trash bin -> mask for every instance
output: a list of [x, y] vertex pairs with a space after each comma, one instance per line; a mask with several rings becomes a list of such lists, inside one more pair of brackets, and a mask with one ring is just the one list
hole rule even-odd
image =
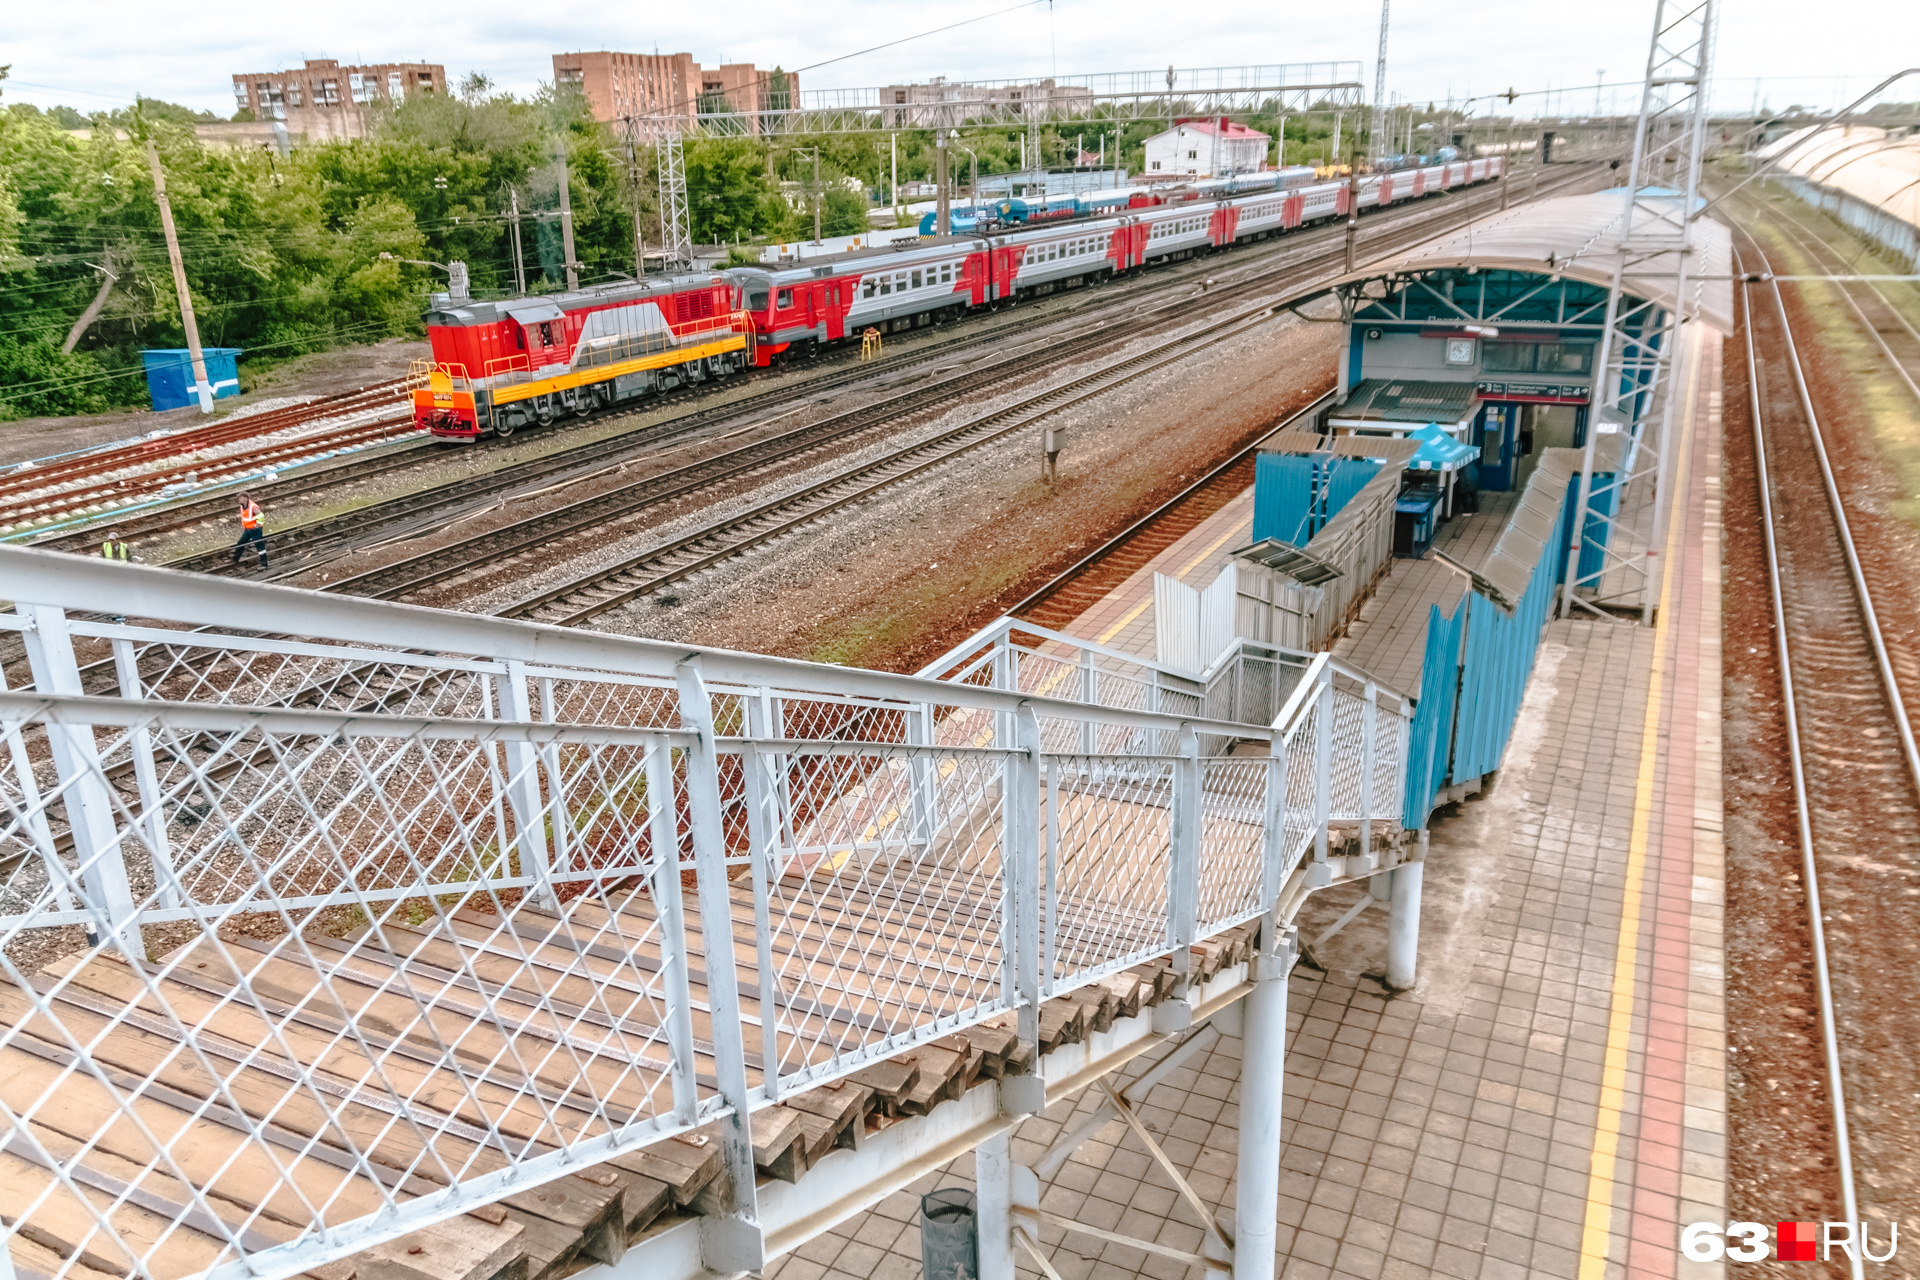
[[976, 1201], [973, 1192], [957, 1188], [945, 1188], [922, 1196], [921, 1230], [923, 1273], [925, 1280], [977, 1280], [979, 1273]]

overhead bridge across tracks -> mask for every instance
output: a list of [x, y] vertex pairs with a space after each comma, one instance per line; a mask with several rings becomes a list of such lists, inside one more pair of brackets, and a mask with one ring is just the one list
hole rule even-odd
[[[1012, 1124], [1152, 1048], [1178, 1053], [1202, 1024], [1232, 1008], [1237, 1032], [1279, 1062], [1293, 913], [1309, 890], [1377, 872], [1415, 854], [1404, 820], [1411, 699], [1332, 659], [1243, 642], [1231, 657], [1232, 717], [1207, 683], [1083, 641], [1002, 623], [919, 676], [898, 676], [368, 601], [2, 547], [8, 689], [0, 691], [0, 947], [0, 1221], [15, 1277], [551, 1277], [596, 1264], [654, 1278], [754, 1270], [964, 1149], [1008, 1176], [982, 1179], [982, 1277], [1009, 1276], [1031, 1199], [1003, 1157]], [[1217, 1223], [1206, 1256], [1242, 1276], [1272, 1276], [1281, 1072], [1244, 1097], [1237, 1242]]]

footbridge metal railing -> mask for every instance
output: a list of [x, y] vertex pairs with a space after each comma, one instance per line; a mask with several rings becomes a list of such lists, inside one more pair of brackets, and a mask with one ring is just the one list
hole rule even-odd
[[1207, 689], [1061, 636], [969, 654], [940, 679], [863, 672], [0, 547], [0, 645], [11, 651], [0, 701], [0, 1172], [0, 1233], [15, 1276], [286, 1277], [719, 1119], [728, 1178], [703, 1208], [715, 1260], [759, 1265], [749, 1112], [988, 1019], [1011, 1013], [1031, 1040], [1041, 1000], [1160, 956], [1182, 972], [1192, 944], [1262, 915], [1327, 856], [1330, 829], [1400, 819], [1408, 702], [1319, 655], [1302, 668], [1275, 726], [1206, 717]]

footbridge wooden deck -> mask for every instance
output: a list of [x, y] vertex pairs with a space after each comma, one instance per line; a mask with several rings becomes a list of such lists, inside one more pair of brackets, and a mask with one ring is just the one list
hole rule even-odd
[[[0, 702], [9, 759], [0, 775], [0, 1107], [0, 1215], [15, 1276], [546, 1278], [601, 1263], [656, 1277], [751, 1270], [930, 1167], [1185, 1029], [1285, 972], [1290, 912], [1308, 890], [1400, 859], [1409, 701], [1330, 658], [1241, 646], [1199, 680], [1081, 641], [1001, 623], [917, 678], [851, 671], [0, 548], [17, 649]], [[1209, 681], [1230, 673], [1239, 720], [1208, 718]], [[272, 618], [274, 634], [233, 631], [233, 617]]]

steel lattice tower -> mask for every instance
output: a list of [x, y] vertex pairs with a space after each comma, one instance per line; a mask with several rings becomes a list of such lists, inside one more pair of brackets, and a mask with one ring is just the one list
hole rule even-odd
[[[1605, 605], [1636, 611], [1651, 626], [1656, 606], [1663, 544], [1671, 512], [1669, 431], [1680, 392], [1673, 378], [1697, 303], [1688, 281], [1694, 226], [1703, 211], [1699, 193], [1714, 25], [1713, 0], [1658, 0], [1622, 213], [1624, 224], [1598, 351], [1569, 565], [1560, 600], [1563, 616], [1577, 604], [1598, 614]], [[1652, 484], [1652, 524], [1644, 545], [1628, 545], [1628, 501]], [[1601, 436], [1620, 436], [1617, 468], [1597, 451]], [[1646, 299], [1651, 297], [1673, 298], [1674, 311]]]

